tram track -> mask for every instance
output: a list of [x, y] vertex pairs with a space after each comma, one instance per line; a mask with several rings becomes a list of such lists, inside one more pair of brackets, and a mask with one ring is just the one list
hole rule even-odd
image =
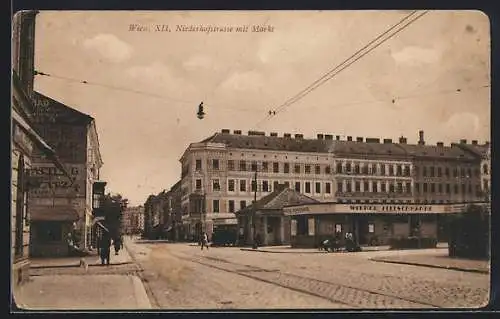
[[440, 305], [425, 301], [402, 297], [363, 288], [350, 286], [345, 284], [335, 283], [286, 272], [279, 269], [270, 269], [232, 262], [225, 259], [208, 256], [190, 256], [173, 254], [175, 257], [185, 261], [196, 263], [204, 266], [231, 273], [291, 290], [354, 308], [372, 309], [381, 308], [389, 309], [392, 308], [407, 309], [424, 308], [440, 308]]

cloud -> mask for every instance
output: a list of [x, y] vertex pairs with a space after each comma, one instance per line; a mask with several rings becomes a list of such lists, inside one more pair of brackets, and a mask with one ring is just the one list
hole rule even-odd
[[457, 113], [451, 116], [446, 123], [442, 127], [444, 135], [449, 137], [452, 140], [456, 140], [464, 138], [467, 136], [476, 136], [480, 128], [480, 122], [479, 118], [476, 114], [468, 112], [463, 112], [461, 113]]
[[408, 46], [401, 50], [396, 52], [391, 53], [392, 58], [399, 64], [406, 64], [412, 66], [418, 66], [422, 64], [428, 64], [437, 63], [441, 57], [441, 53], [437, 50], [433, 49], [429, 49], [413, 46]]
[[87, 50], [96, 51], [103, 57], [111, 62], [118, 63], [123, 62], [127, 60], [132, 56], [133, 50], [131, 46], [125, 42], [121, 40], [114, 35], [110, 34], [99, 34], [92, 38], [86, 39], [83, 43], [83, 45]]
[[249, 71], [241, 73], [234, 73], [220, 85], [224, 88], [230, 90], [247, 91], [258, 90], [262, 88], [264, 80], [262, 76], [258, 72], [254, 71]]
[[183, 100], [185, 99], [175, 98], [175, 96], [188, 96], [196, 90], [192, 82], [188, 82], [183, 78], [175, 75], [169, 67], [163, 63], [157, 61], [148, 65], [132, 66], [125, 70], [125, 73], [134, 80], [136, 84], [143, 84], [148, 92], [154, 92], [157, 90], [150, 87], [162, 89], [161, 94], [166, 94], [172, 97], [173, 100]]
[[191, 71], [195, 71], [199, 69], [214, 69], [215, 67], [215, 63], [209, 56], [201, 55], [194, 55], [187, 59], [183, 64], [183, 66], [186, 70]]

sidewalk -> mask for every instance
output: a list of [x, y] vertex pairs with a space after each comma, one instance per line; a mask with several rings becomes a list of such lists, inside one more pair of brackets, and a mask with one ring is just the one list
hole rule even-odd
[[[297, 254], [312, 253], [327, 253], [323, 250], [320, 251], [318, 248], [293, 248], [290, 246], [263, 246], [265, 247], [260, 247], [256, 249], [248, 248], [240, 248], [240, 250], [245, 251], [259, 252], [274, 253], [293, 253]], [[389, 250], [390, 246], [369, 246], [365, 247], [362, 247], [362, 251], [380, 251]]]
[[397, 255], [376, 257], [370, 258], [371, 261], [420, 266], [435, 268], [439, 268], [462, 271], [489, 274], [490, 272], [490, 262], [483, 260], [473, 260], [448, 257], [448, 251], [443, 249], [442, 253], [432, 255], [426, 254]]
[[137, 276], [117, 275], [89, 275], [85, 276], [65, 275], [51, 275], [47, 276], [34, 277], [27, 283], [19, 288], [14, 294], [17, 306], [23, 310], [89, 310], [93, 309], [108, 310], [127, 310], [150, 309], [152, 308], [144, 287], [141, 281]]
[[[92, 254], [94, 255], [84, 257], [80, 257], [44, 258], [31, 258], [30, 261], [31, 263], [30, 268], [36, 269], [39, 268], [49, 268], [72, 267], [79, 267], [81, 259], [85, 260], [89, 266], [94, 266], [102, 264], [99, 257], [97, 254]], [[110, 261], [110, 265], [119, 265], [128, 264], [133, 262], [128, 252], [125, 248], [120, 250], [118, 255], [115, 255], [114, 250], [111, 250]]]
[[[321, 251], [317, 248], [293, 248], [289, 245], [285, 246], [284, 245], [280, 246], [269, 246], [259, 247], [258, 249], [254, 249], [246, 247], [244, 248], [240, 248], [240, 250], [245, 251], [259, 252], [274, 253], [294, 253], [298, 254], [311, 253], [326, 253], [325, 251]], [[386, 245], [384, 246], [362, 246], [362, 252], [390, 251], [390, 246]], [[438, 243], [436, 249], [447, 249], [448, 247], [447, 243]]]

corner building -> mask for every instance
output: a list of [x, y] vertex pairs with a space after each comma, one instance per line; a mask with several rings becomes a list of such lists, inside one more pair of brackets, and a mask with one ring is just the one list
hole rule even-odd
[[[280, 184], [284, 185], [321, 202], [334, 202], [346, 204], [363, 203], [397, 204], [471, 202], [480, 200], [477, 190], [481, 186], [477, 174], [481, 162], [480, 158], [453, 145], [445, 147], [443, 143], [433, 146], [424, 145], [423, 131], [419, 131], [419, 141], [417, 145], [407, 144], [407, 139], [402, 136], [397, 144], [390, 139], [366, 138], [349, 136], [345, 139], [327, 134], [318, 134], [316, 139], [305, 139], [302, 134], [284, 134], [280, 137], [276, 132], [266, 136], [264, 132], [250, 131], [244, 136], [240, 130], [231, 131], [225, 129], [202, 141], [190, 144], [180, 159], [181, 165], [182, 219], [186, 238], [194, 239], [205, 230], [210, 236], [216, 227], [237, 227], [234, 213], [269, 194]], [[258, 183], [253, 183], [255, 176]]]

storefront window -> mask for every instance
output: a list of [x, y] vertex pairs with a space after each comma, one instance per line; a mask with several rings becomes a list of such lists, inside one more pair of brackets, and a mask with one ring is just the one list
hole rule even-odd
[[337, 233], [341, 233], [342, 231], [342, 225], [340, 224], [335, 224], [335, 232]]
[[368, 232], [370, 233], [374, 233], [374, 229], [375, 225], [373, 223], [369, 223], [371, 224], [368, 224]]

